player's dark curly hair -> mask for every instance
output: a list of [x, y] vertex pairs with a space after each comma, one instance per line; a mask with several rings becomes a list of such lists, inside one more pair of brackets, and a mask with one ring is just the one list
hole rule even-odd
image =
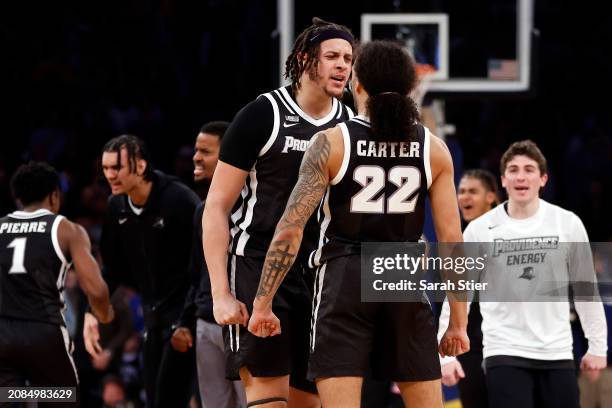
[[403, 47], [397, 43], [390, 41], [372, 41], [361, 46], [357, 53], [354, 68], [357, 78], [368, 94], [367, 110], [371, 123], [371, 131], [379, 140], [394, 141], [413, 139], [419, 117], [419, 112], [415, 103], [408, 94], [412, 91], [416, 84], [416, 76], [414, 60]]
[[154, 169], [152, 163], [149, 152], [144, 141], [136, 136], [127, 134], [125, 134], [114, 138], [107, 142], [103, 148], [103, 152], [116, 152], [118, 160], [120, 160], [121, 149], [126, 148], [130, 173], [136, 172], [137, 165], [137, 160], [141, 159], [145, 161], [147, 165], [143, 175], [144, 180], [150, 181], [152, 177]]
[[[294, 93], [300, 88], [300, 78], [303, 72], [307, 71], [312, 79], [316, 78], [320, 48], [320, 43], [311, 41], [318, 33], [328, 29], [334, 29], [346, 32], [352, 39], [353, 35], [348, 27], [323, 20], [317, 17], [313, 17], [311, 25], [302, 31], [296, 39], [292, 50], [285, 63], [285, 78], [291, 80], [291, 86]], [[352, 46], [355, 45], [353, 40]]]
[[48, 164], [43, 162], [29, 162], [28, 164], [24, 164], [19, 167], [11, 178], [11, 189], [15, 198], [20, 201], [23, 206], [27, 206], [34, 203], [42, 202], [47, 196], [60, 188], [60, 179], [56, 170]]

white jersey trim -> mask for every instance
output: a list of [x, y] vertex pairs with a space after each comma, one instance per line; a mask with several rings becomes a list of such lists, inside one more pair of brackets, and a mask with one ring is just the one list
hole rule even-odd
[[346, 108], [349, 116], [349, 119], [351, 119], [355, 117], [355, 115], [351, 108], [345, 105]]
[[340, 104], [338, 114], [335, 119], [339, 119], [341, 117], [343, 109], [343, 106], [346, 110], [349, 118], [349, 120], [353, 118], [355, 116], [353, 112], [348, 106]]
[[303, 111], [291, 97], [284, 86], [280, 91], [284, 98], [302, 118], [306, 120], [312, 124], [318, 127], [323, 125], [333, 119], [336, 114], [336, 111], [338, 107], [338, 101], [336, 98], [332, 98], [332, 106], [329, 112], [323, 118], [319, 119], [315, 119]]
[[51, 230], [51, 238], [53, 246], [57, 256], [62, 262], [56, 283], [61, 306], [60, 313], [65, 326], [66, 323], [65, 312], [65, 302], [63, 294], [63, 290], [65, 283], [66, 274], [70, 264], [68, 262], [63, 252], [59, 243], [58, 231], [60, 223], [65, 217], [61, 215], [58, 215], [53, 222]]
[[340, 168], [333, 180], [331, 180], [330, 184], [335, 185], [341, 181], [345, 174], [350, 160], [351, 152], [351, 144], [350, 135], [347, 127], [345, 123], [340, 123], [339, 126], [342, 132], [344, 145], [344, 154]]
[[[233, 325], [229, 325], [230, 345], [230, 349], [234, 352], [238, 351], [239, 345], [239, 324], [235, 324]], [[236, 296], [236, 255], [231, 255], [230, 264], [230, 290], [233, 295]]]
[[351, 120], [362, 125], [369, 127], [371, 127], [371, 125], [369, 117], [362, 115], [358, 115], [356, 116], [351, 118]]
[[319, 266], [323, 248], [328, 241], [325, 236], [326, 231], [331, 221], [331, 212], [329, 206], [329, 200], [330, 190], [329, 185], [323, 199], [321, 205], [323, 209], [324, 217], [320, 224], [320, 230], [318, 248], [312, 255], [309, 260], [309, 266], [312, 268], [316, 266]]
[[66, 275], [69, 268], [69, 264], [63, 263], [60, 268], [60, 271], [56, 282], [56, 286], [58, 290], [59, 298], [61, 305], [60, 314], [66, 327], [66, 318], [65, 314], [66, 310], [66, 306], [64, 297], [63, 292], [63, 287], [64, 289]]
[[[59, 242], [58, 233], [59, 224], [65, 217], [59, 214], [55, 219], [52, 225], [51, 232], [51, 238], [53, 246], [57, 256], [61, 260], [64, 265], [69, 264], [64, 254], [61, 249]], [[61, 277], [61, 272], [60, 275]]]
[[[338, 113], [335, 118], [338, 119], [341, 117], [343, 109], [341, 105], [338, 110]], [[348, 110], [348, 107], [347, 108]]]
[[246, 207], [246, 213], [245, 218], [242, 223], [240, 223], [239, 227], [242, 231], [238, 240], [236, 250], [236, 255], [244, 256], [244, 252], [247, 242], [250, 238], [250, 234], [246, 230], [250, 225], [253, 218], [254, 208], [257, 202], [257, 185], [258, 185], [256, 169], [256, 163], [251, 170], [249, 174], [250, 178], [250, 183], [249, 187], [252, 192], [251, 196], [247, 202]]
[[79, 379], [78, 374], [73, 358], [70, 348], [71, 342], [69, 334], [66, 328], [66, 327], [59, 325], [62, 335], [67, 356], [73, 369], [75, 377], [77, 384], [79, 384]]
[[321, 303], [321, 299], [325, 274], [327, 263], [326, 263], [318, 269], [316, 278], [315, 279], [315, 284], [318, 283], [318, 290], [313, 299], [313, 304], [314, 310], [312, 314], [313, 318], [311, 333], [311, 351], [314, 351], [316, 343], [316, 327], [318, 315], [319, 308]]
[[248, 187], [244, 184], [241, 194], [242, 201], [240, 206], [231, 216], [231, 220], [234, 225], [230, 232], [231, 242], [230, 240], [229, 249], [231, 253], [233, 245], [235, 236], [240, 229], [237, 223], [242, 216], [244, 209], [244, 199], [248, 193]]
[[429, 189], [432, 183], [432, 178], [430, 160], [430, 148], [431, 132], [427, 127], [423, 126], [424, 130], [423, 162], [427, 183], [427, 189]]
[[278, 89], [273, 91], [279, 98], [283, 104], [291, 114], [295, 114], [295, 113], [289, 106], [285, 101], [281, 94], [280, 93]]
[[39, 209], [32, 212], [24, 211], [14, 211], [13, 213], [9, 214], [7, 215], [12, 218], [23, 219], [28, 219], [40, 217], [46, 215], [52, 215], [54, 214], [50, 211], [44, 208]]
[[271, 147], [275, 141], [277, 137], [280, 124], [280, 117], [278, 105], [274, 99], [273, 96], [268, 93], [262, 95], [267, 98], [270, 102], [272, 106], [273, 110], [273, 119], [274, 117], [273, 128], [271, 134], [266, 143], [262, 148], [259, 153], [259, 157], [263, 156]]

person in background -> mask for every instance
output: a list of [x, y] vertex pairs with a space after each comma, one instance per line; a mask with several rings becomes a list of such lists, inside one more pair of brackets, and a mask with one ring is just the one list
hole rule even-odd
[[[106, 218], [103, 226], [100, 250], [104, 265], [104, 275], [112, 292], [120, 285], [128, 286], [138, 291], [142, 297], [145, 330], [143, 347], [144, 381], [148, 407], [186, 406], [191, 396], [195, 366], [195, 356], [193, 352], [179, 354], [171, 345], [172, 326], [179, 318], [189, 287], [189, 266], [192, 241], [192, 222], [195, 209], [200, 201], [196, 194], [176, 178], [155, 170], [143, 140], [133, 135], [122, 135], [108, 141], [102, 151], [102, 170], [111, 190]], [[101, 353], [98, 341], [100, 336], [96, 320], [90, 314], [86, 314], [84, 332], [85, 346], [92, 356]]]
[[[172, 345], [178, 352], [186, 352], [195, 344], [199, 388], [202, 406], [206, 408], [241, 408], [246, 406], [246, 397], [242, 382], [226, 380], [226, 357], [224, 348], [222, 328], [214, 319], [210, 280], [204, 259], [202, 243], [202, 216], [205, 200], [196, 208], [193, 224], [193, 242], [190, 267], [192, 275], [191, 285], [179, 324], [172, 336]], [[197, 186], [207, 193], [218, 159], [219, 147], [229, 123], [221, 121], [205, 123], [200, 130], [195, 142], [193, 179]], [[207, 199], [204, 193], [203, 200]]]
[[[11, 179], [11, 188], [22, 209], [11, 213], [0, 219], [0, 387], [24, 387], [27, 383], [34, 387], [77, 387], [79, 380], [72, 354], [72, 341], [69, 336], [64, 315], [64, 285], [69, 265], [73, 262], [80, 286], [87, 297], [93, 314], [104, 324], [113, 320], [114, 314], [110, 301], [108, 288], [102, 277], [97, 263], [91, 254], [90, 240], [84, 228], [58, 214], [60, 207], [60, 179], [55, 169], [43, 162], [31, 162], [19, 167]], [[66, 406], [59, 403], [54, 406]]]
[[[456, 376], [450, 371], [451, 365], [442, 365], [442, 384], [452, 386], [458, 383], [461, 402], [464, 408], [488, 408], [486, 383], [482, 363], [483, 358], [482, 351], [482, 332], [481, 328], [482, 318], [478, 302], [473, 302], [470, 307], [468, 317], [468, 326], [467, 330], [470, 341], [470, 351], [456, 358], [461, 364], [462, 370], [458, 372]], [[467, 224], [490, 210], [499, 203], [498, 192], [498, 185], [494, 175], [485, 169], [472, 169], [464, 172], [460, 180], [457, 197], [460, 210], [464, 224]]]
[[[577, 288], [577, 280], [594, 279], [594, 271], [590, 271], [589, 259], [579, 260], [575, 254], [590, 256], [587, 233], [579, 217], [571, 212], [542, 200], [539, 195], [548, 180], [546, 159], [535, 143], [530, 140], [523, 140], [512, 144], [502, 156], [500, 164], [501, 180], [509, 199], [471, 222], [464, 231], [464, 242], [469, 243], [484, 243], [480, 248], [490, 248], [493, 242], [524, 243], [573, 243], [565, 258], [555, 261], [564, 247], [559, 245], [514, 247], [502, 247], [494, 253], [483, 252], [488, 257], [487, 273], [503, 272], [503, 288], [497, 288], [496, 296], [514, 289], [535, 290], [548, 274], [561, 274]], [[493, 301], [480, 302], [482, 318], [484, 368], [486, 373], [489, 406], [497, 408], [532, 407], [579, 407], [579, 395], [572, 350], [572, 340], [568, 286], [566, 282], [557, 298], [550, 302], [525, 301], [515, 302]], [[592, 375], [598, 374], [607, 364], [607, 326], [601, 301], [575, 301], [575, 308], [589, 344], [588, 350], [579, 363], [581, 370]], [[448, 378], [456, 381], [462, 374], [461, 364], [454, 357], [446, 357], [442, 362]], [[442, 334], [448, 322], [448, 315], [442, 308], [438, 336]]]

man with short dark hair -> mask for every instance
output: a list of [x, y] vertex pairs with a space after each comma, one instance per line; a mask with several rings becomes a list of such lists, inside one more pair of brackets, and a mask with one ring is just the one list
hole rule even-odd
[[[533, 293], [547, 283], [560, 281], [562, 287], [553, 301], [537, 301], [532, 297], [511, 302], [480, 300], [482, 320], [484, 368], [486, 373], [489, 406], [497, 408], [530, 407], [560, 407], [575, 408], [579, 406], [578, 389], [573, 358], [568, 287], [573, 286], [575, 308], [589, 344], [588, 350], [580, 362], [580, 369], [595, 376], [607, 365], [607, 327], [602, 303], [590, 294], [585, 302], [576, 283], [594, 279], [588, 235], [578, 215], [540, 199], [540, 192], [548, 180], [546, 159], [536, 144], [529, 139], [513, 143], [502, 156], [500, 165], [502, 184], [509, 199], [471, 222], [464, 232], [464, 241], [480, 243], [481, 252], [488, 258], [487, 274], [502, 272], [504, 285], [495, 294], [519, 289]], [[442, 360], [447, 381], [457, 381], [461, 371], [461, 364], [452, 357]], [[444, 307], [440, 318], [439, 335], [449, 322]], [[509, 245], [492, 253], [493, 243]], [[531, 245], [539, 242], [553, 243], [549, 246]]]
[[[227, 408], [244, 407], [246, 403], [244, 388], [240, 381], [231, 381], [226, 379], [226, 364], [222, 328], [215, 321], [213, 313], [213, 305], [211, 293], [210, 280], [204, 259], [202, 244], [202, 217], [204, 201], [197, 208], [194, 216], [192, 258], [191, 262], [192, 282], [178, 328], [173, 333], [172, 344], [175, 349], [181, 352], [187, 352], [194, 344], [193, 338], [196, 337], [196, 356], [198, 372], [198, 381], [202, 406], [206, 408]], [[194, 170], [194, 180], [198, 187], [202, 186], [207, 191], [217, 163], [220, 144], [229, 122], [215, 121], [203, 125], [195, 141], [195, 152], [193, 156]]]
[[[192, 241], [191, 226], [195, 209], [199, 202], [197, 195], [177, 179], [154, 169], [143, 140], [131, 135], [123, 135], [110, 140], [104, 147], [102, 157], [102, 169], [112, 191], [108, 204], [108, 212], [103, 228], [100, 248], [104, 264], [105, 277], [112, 291], [121, 283], [137, 290], [142, 297], [145, 327], [144, 353], [144, 379], [148, 407], [186, 406], [191, 394], [194, 358], [193, 353], [180, 353], [171, 348], [170, 341], [173, 325], [179, 318], [189, 286], [189, 264]], [[95, 323], [88, 314], [84, 331], [87, 349], [91, 354], [97, 335]]]
[[72, 344], [66, 327], [63, 296], [64, 282], [69, 265], [73, 263], [78, 276], [79, 284], [87, 296], [93, 312], [101, 322], [108, 323], [113, 319], [113, 310], [110, 303], [108, 287], [101, 276], [99, 268], [91, 253], [90, 240], [84, 228], [59, 215], [60, 203], [59, 177], [56, 171], [46, 163], [33, 162], [18, 168], [11, 181], [11, 186], [15, 197], [24, 208], [0, 219], [0, 387], [23, 387], [27, 381], [30, 386], [43, 387], [77, 387], [78, 377], [72, 355]]

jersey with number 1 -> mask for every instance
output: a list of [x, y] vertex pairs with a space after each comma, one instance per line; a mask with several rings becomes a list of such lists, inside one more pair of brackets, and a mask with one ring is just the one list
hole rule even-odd
[[342, 131], [344, 143], [344, 156], [339, 172], [331, 182], [321, 204], [324, 216], [321, 224], [322, 234], [319, 244], [319, 249], [311, 254], [309, 262], [315, 266], [335, 257], [360, 253], [360, 242], [417, 242], [422, 234], [425, 212], [425, 201], [431, 181], [431, 172], [429, 160], [430, 136], [428, 129], [420, 124], [411, 140], [393, 142], [377, 141], [370, 132], [370, 123], [366, 117], [358, 116], [339, 125]]
[[58, 238], [58, 228], [63, 217], [44, 209], [32, 212], [16, 211], [0, 219], [0, 317], [66, 325], [61, 313], [64, 306], [62, 293], [66, 274], [69, 264], [61, 250]]

